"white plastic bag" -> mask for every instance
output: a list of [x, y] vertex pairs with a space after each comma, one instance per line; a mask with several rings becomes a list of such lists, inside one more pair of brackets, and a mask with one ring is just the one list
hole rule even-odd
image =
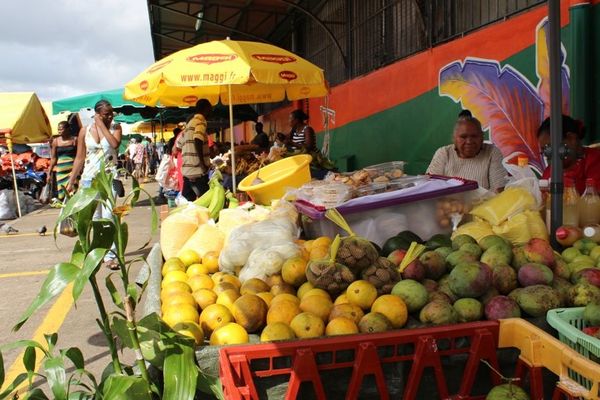
[[173, 159], [170, 155], [165, 154], [162, 159], [157, 170], [156, 177], [156, 181], [166, 190], [178, 190], [178, 186], [177, 171], [176, 165]]
[[0, 220], [14, 219], [16, 216], [15, 211], [11, 207], [9, 199], [9, 195], [7, 192], [13, 193], [10, 191], [5, 190], [0, 192]]
[[528, 166], [522, 167], [507, 163], [504, 159], [503, 165], [509, 174], [508, 182], [505, 186], [505, 188], [517, 187], [525, 189], [533, 195], [538, 209], [542, 207], [542, 195], [539, 186], [539, 181], [532, 169]]

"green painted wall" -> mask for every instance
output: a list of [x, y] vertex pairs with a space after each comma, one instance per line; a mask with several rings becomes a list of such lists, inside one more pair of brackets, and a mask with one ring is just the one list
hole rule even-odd
[[[450, 98], [440, 96], [436, 87], [435, 89], [409, 101], [361, 120], [356, 121], [331, 131], [330, 156], [343, 171], [347, 168], [345, 159], [349, 156], [353, 156], [354, 160], [349, 169], [361, 168], [368, 165], [395, 160], [404, 160], [408, 162], [406, 169], [409, 174], [424, 173], [435, 150], [441, 146], [451, 143], [452, 129], [457, 115], [461, 108], [459, 104], [453, 102]], [[503, 65], [510, 64], [522, 74], [536, 87], [538, 79], [535, 70], [535, 46], [533, 45], [500, 63]], [[567, 26], [562, 32], [562, 40], [567, 52], [567, 64], [569, 64], [570, 31]], [[596, 29], [594, 34], [600, 37], [600, 6], [595, 6], [594, 11]], [[596, 66], [596, 93], [600, 93], [600, 83], [597, 77], [599, 70]], [[596, 65], [600, 66], [600, 50], [596, 49]], [[598, 96], [595, 97], [595, 109], [598, 114]], [[321, 146], [324, 135], [318, 135]], [[532, 42], [536, 32], [532, 32]], [[600, 43], [599, 39], [594, 43]]]
[[591, 132], [596, 142], [600, 141], [600, 4], [596, 4], [592, 9], [592, 34], [591, 53], [592, 62], [591, 69], [593, 93], [592, 92], [591, 126], [590, 132]]

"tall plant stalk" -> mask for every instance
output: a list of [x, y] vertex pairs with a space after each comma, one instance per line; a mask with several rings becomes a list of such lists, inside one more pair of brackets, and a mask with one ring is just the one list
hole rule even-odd
[[98, 286], [95, 274], [90, 277], [90, 282], [98, 308], [101, 317], [103, 334], [104, 333], [107, 340], [113, 365], [115, 372], [122, 374], [123, 372], [119, 358], [115, 341], [110, 325], [110, 321]]

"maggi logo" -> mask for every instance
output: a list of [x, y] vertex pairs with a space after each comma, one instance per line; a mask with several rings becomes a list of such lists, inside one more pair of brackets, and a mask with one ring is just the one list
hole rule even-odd
[[282, 64], [294, 62], [297, 60], [293, 57], [285, 55], [265, 54], [253, 54], [252, 57], [260, 61], [275, 63]]
[[279, 77], [288, 81], [289, 83], [289, 81], [297, 79], [297, 75], [295, 72], [285, 70], [287, 71], [282, 71], [279, 73]]
[[191, 56], [187, 57], [187, 61], [199, 63], [211, 64], [229, 61], [235, 60], [238, 56], [234, 54], [198, 54]]

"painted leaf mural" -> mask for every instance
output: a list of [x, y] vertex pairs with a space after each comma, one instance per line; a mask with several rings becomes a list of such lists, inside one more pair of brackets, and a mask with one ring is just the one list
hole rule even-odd
[[[545, 169], [545, 161], [540, 153], [537, 138], [537, 129], [550, 112], [549, 69], [547, 34], [548, 25], [546, 17], [538, 25], [536, 31], [536, 72], [538, 79], [537, 87], [510, 65], [501, 66], [498, 61], [468, 57], [463, 61], [455, 61], [442, 68], [439, 75], [439, 94], [450, 98], [472, 112], [475, 117], [480, 120], [484, 129], [489, 129], [491, 141], [500, 149], [507, 162], [513, 162], [518, 155], [525, 155], [529, 158], [531, 166], [540, 173]], [[569, 114], [569, 69], [565, 63], [567, 51], [562, 47], [562, 65], [561, 69], [562, 81], [563, 112]]]
[[463, 108], [471, 110], [473, 116], [480, 120], [484, 129], [489, 129], [491, 139], [501, 151], [505, 158], [511, 159], [520, 154], [524, 154], [529, 158], [531, 166], [540, 171], [543, 170], [543, 161], [540, 154], [536, 133], [543, 115], [543, 103], [533, 86], [522, 76], [510, 66], [500, 68], [499, 62], [467, 58], [464, 63], [455, 62], [445, 67], [440, 73], [440, 83], [439, 88], [440, 94], [448, 96], [457, 102], [461, 102]]
[[[548, 42], [548, 21], [546, 17], [538, 26], [536, 32], [536, 73], [539, 80], [537, 89], [538, 93], [544, 104], [544, 119], [550, 115], [550, 76], [549, 65]], [[566, 57], [566, 49], [561, 44], [561, 66], [562, 100], [562, 110], [564, 114], [569, 114], [570, 88], [570, 72], [568, 67], [565, 63]]]

